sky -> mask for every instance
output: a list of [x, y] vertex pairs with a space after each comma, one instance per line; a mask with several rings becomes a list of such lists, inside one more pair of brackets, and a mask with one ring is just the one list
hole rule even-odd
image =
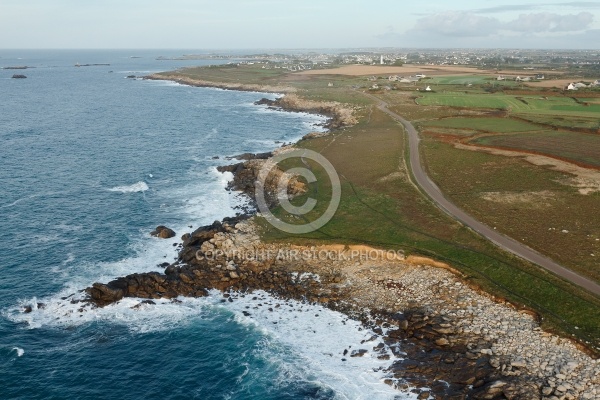
[[598, 49], [600, 41], [600, 1], [528, 1], [502, 2], [493, 0], [415, 1], [383, 0], [90, 0], [0, 0], [0, 48], [65, 49], [262, 49], [399, 47], [404, 48], [529, 48]]

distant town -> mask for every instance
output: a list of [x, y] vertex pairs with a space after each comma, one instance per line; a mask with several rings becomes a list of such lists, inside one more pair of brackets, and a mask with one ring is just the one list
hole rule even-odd
[[277, 69], [282, 68], [294, 71], [329, 68], [334, 66], [359, 64], [370, 65], [400, 66], [404, 64], [425, 65], [471, 66], [489, 70], [522, 70], [526, 76], [541, 77], [536, 71], [543, 70], [562, 75], [566, 73], [583, 78], [590, 78], [600, 74], [600, 50], [543, 50], [473, 49], [374, 49], [359, 50], [321, 51], [282, 51], [277, 53], [237, 54], [191, 54], [178, 57], [158, 57], [159, 60], [228, 59], [237, 64], [248, 64], [261, 63], [267, 68]]

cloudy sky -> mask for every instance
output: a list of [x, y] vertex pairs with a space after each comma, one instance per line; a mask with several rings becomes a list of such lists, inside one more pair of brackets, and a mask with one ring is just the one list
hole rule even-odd
[[493, 0], [417, 1], [378, 0], [90, 0], [0, 0], [0, 48], [167, 48], [192, 49], [321, 48], [400, 47], [561, 48], [598, 49], [600, 41], [600, 1], [554, 1], [538, 2], [528, 1], [502, 2]]

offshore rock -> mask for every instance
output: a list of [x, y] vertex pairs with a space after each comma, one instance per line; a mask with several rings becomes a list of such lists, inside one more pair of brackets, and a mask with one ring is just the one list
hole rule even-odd
[[159, 225], [161, 226], [157, 226], [155, 230], [151, 232], [151, 235], [159, 238], [166, 239], [171, 238], [176, 236], [176, 233], [171, 229], [165, 226]]

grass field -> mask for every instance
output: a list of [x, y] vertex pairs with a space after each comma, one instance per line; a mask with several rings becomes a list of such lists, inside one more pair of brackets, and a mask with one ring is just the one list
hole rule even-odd
[[518, 85], [518, 83], [510, 80], [498, 81], [494, 77], [478, 75], [468, 75], [466, 76], [434, 76], [425, 81], [428, 84], [451, 85], [483, 85], [488, 84], [506, 86], [512, 87]]
[[598, 116], [585, 118], [572, 116], [566, 117], [543, 115], [523, 114], [518, 117], [534, 123], [543, 124], [560, 128], [582, 128], [595, 130], [600, 134], [600, 119]]
[[[325, 137], [301, 142], [297, 145], [321, 152], [334, 166], [342, 181], [342, 197], [339, 209], [330, 223], [317, 232], [292, 236], [282, 233], [263, 221], [263, 239], [267, 241], [305, 244], [328, 243], [363, 243], [387, 249], [402, 249], [410, 253], [424, 255], [447, 262], [464, 273], [470, 282], [490, 292], [535, 310], [543, 316], [544, 326], [592, 343], [600, 350], [600, 299], [591, 295], [537, 267], [502, 251], [449, 217], [433, 205], [411, 182], [405, 163], [406, 150], [403, 129], [389, 117], [378, 110], [373, 102], [350, 86], [365, 86], [364, 77], [296, 74], [246, 67], [242, 68], [205, 68], [184, 70], [186, 75], [202, 80], [289, 85], [298, 88], [298, 93], [310, 99], [337, 100], [356, 107], [360, 123]], [[519, 235], [520, 219], [529, 216], [523, 226], [532, 230], [528, 238], [535, 238], [550, 221], [563, 230], [566, 222], [573, 221], [572, 232], [592, 232], [588, 224], [596, 223], [593, 218], [581, 219], [579, 210], [597, 210], [599, 197], [577, 197], [572, 189], [553, 181], [561, 175], [541, 167], [532, 170], [521, 159], [505, 158], [513, 163], [512, 167], [500, 166], [481, 176], [477, 172], [487, 171], [491, 161], [488, 154], [469, 151], [459, 152], [448, 144], [428, 139], [424, 150], [428, 167], [434, 179], [444, 190], [451, 189], [450, 196], [460, 205], [480, 216], [487, 215], [485, 221], [495, 223], [507, 233]], [[519, 205], [506, 205], [499, 213], [483, 199], [488, 208], [467, 200], [480, 198], [484, 191], [500, 190], [484, 186], [493, 182], [502, 187], [514, 187], [514, 183], [535, 185], [522, 190], [551, 191], [558, 196], [560, 207], [552, 220], [546, 219], [540, 224], [541, 215], [531, 212]], [[414, 104], [414, 91], [395, 90], [377, 94], [391, 103], [394, 109], [411, 120], [424, 121], [448, 116], [477, 117], [479, 128], [490, 127], [490, 111], [475, 109], [459, 109], [443, 106]], [[541, 250], [552, 256], [561, 251], [561, 261], [572, 254], [586, 260], [581, 265], [577, 257], [573, 262], [587, 268], [590, 262], [581, 251], [581, 235], [555, 236], [549, 247]], [[471, 107], [482, 107], [477, 97], [495, 102], [494, 108], [502, 108], [505, 100], [526, 106], [514, 96], [476, 94]], [[329, 192], [323, 172], [314, 167], [320, 190], [306, 194], [325, 203]], [[520, 129], [521, 123], [512, 122], [505, 129]], [[575, 247], [562, 253], [572, 242]]]
[[[578, 332], [589, 338], [598, 338], [600, 345], [600, 322], [590, 322], [589, 318], [600, 318], [600, 300], [586, 294], [572, 295], [569, 286], [550, 274], [500, 251], [492, 245], [448, 217], [419, 195], [409, 180], [409, 176], [403, 164], [404, 150], [404, 137], [401, 129], [375, 110], [369, 122], [330, 137], [300, 143], [300, 147], [306, 147], [321, 153], [331, 161], [342, 178], [343, 192], [341, 204], [333, 220], [319, 231], [300, 236], [284, 234], [265, 224], [264, 239], [302, 244], [335, 243], [364, 243], [378, 247], [426, 255], [449, 263], [465, 273], [472, 283], [517, 302], [527, 304], [546, 316], [550, 327], [554, 324], [573, 333], [572, 323], [579, 327]], [[309, 195], [327, 204], [329, 188], [325, 185]], [[476, 174], [479, 163], [463, 164], [459, 156], [452, 164]], [[529, 174], [528, 170], [519, 172], [519, 160], [516, 166], [505, 175], [518, 179]], [[553, 244], [555, 249], [563, 248], [562, 237], [558, 236]], [[537, 216], [523, 210], [534, 224]], [[328, 182], [315, 168], [319, 182]], [[556, 219], [564, 218], [566, 214], [557, 214]], [[447, 163], [447, 159], [441, 157], [440, 164]], [[455, 174], [457, 178], [465, 179], [465, 175]], [[546, 177], [542, 177], [540, 185], [544, 186]], [[527, 187], [527, 180], [521, 180], [523, 187]], [[278, 216], [285, 219], [285, 214], [276, 212]], [[476, 192], [462, 186], [466, 192]], [[321, 211], [317, 207], [315, 217]], [[555, 185], [563, 191], [562, 185]]]
[[[283, 69], [262, 69], [261, 67], [251, 66], [220, 65], [208, 67], [196, 67], [184, 68], [177, 71], [178, 75], [201, 79], [208, 81], [231, 83], [263, 84], [268, 83], [273, 84], [277, 79], [286, 75], [288, 71]], [[167, 75], [171, 74], [171, 72], [164, 72], [159, 74]]]
[[458, 129], [469, 129], [478, 131], [502, 133], [535, 131], [541, 129], [539, 125], [534, 124], [510, 118], [476, 118], [448, 118], [437, 120], [423, 122], [419, 125], [429, 127], [440, 127]]
[[443, 92], [441, 93], [428, 93], [424, 95], [417, 100], [418, 104], [423, 105], [431, 105], [472, 108], [488, 108], [508, 110], [512, 113], [536, 114], [593, 117], [600, 115], [600, 104], [590, 104], [586, 106], [577, 102], [572, 98], [560, 96], [548, 97], [545, 98], [539, 97], [515, 96], [502, 93], [485, 94], [458, 92]]
[[600, 167], [600, 135], [563, 131], [546, 131], [539, 133], [523, 133], [511, 135], [489, 136], [481, 137], [473, 140], [472, 143], [480, 145], [527, 151], [555, 156], [559, 158], [573, 161], [577, 163], [596, 167]]
[[432, 178], [441, 188], [447, 196], [484, 222], [533, 248], [543, 252], [572, 269], [600, 282], [600, 266], [597, 260], [600, 255], [600, 235], [600, 216], [599, 212], [600, 194], [580, 195], [576, 189], [562, 183], [566, 177], [564, 173], [533, 165], [516, 158], [458, 149], [447, 143], [441, 143], [435, 139], [426, 137], [424, 141], [423, 153]]

